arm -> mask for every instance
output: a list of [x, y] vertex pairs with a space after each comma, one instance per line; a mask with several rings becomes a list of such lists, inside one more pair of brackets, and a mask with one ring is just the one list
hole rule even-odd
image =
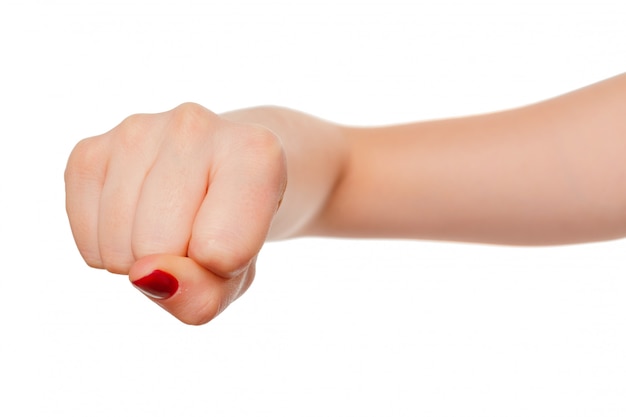
[[622, 75], [561, 97], [527, 107], [488, 115], [377, 128], [342, 127], [292, 110], [270, 107], [240, 110], [219, 116], [197, 105], [187, 104], [161, 114], [132, 116], [110, 132], [80, 142], [70, 156], [65, 174], [67, 210], [74, 237], [81, 254], [90, 266], [129, 275], [131, 282], [159, 305], [186, 323], [201, 324], [211, 320], [247, 289], [254, 277], [256, 256], [266, 240], [308, 235], [413, 238], [472, 241], [506, 244], [554, 244], [618, 238], [626, 235], [626, 163], [626, 75]]
[[350, 150], [344, 174], [324, 210], [303, 233], [334, 236], [415, 238], [529, 245], [558, 244], [618, 238], [626, 235], [626, 75], [622, 75], [560, 97], [523, 108], [492, 114], [456, 119], [377, 128], [343, 128]]

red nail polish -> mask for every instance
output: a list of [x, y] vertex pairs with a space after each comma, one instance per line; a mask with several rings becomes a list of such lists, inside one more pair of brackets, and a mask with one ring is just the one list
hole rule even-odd
[[158, 300], [163, 300], [171, 297], [178, 290], [178, 282], [175, 277], [168, 273], [160, 270], [156, 270], [146, 276], [131, 283], [135, 286], [142, 292], [148, 296]]

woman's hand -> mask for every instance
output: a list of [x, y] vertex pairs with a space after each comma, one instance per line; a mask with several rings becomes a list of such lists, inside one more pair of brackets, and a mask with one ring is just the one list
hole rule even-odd
[[253, 279], [256, 256], [264, 243], [284, 194], [287, 181], [287, 171], [284, 147], [276, 134], [260, 125], [230, 121], [196, 104], [184, 104], [168, 112], [131, 116], [108, 133], [80, 141], [70, 156], [65, 174], [68, 216], [74, 237], [81, 255], [90, 266], [129, 275], [132, 282], [158, 304], [185, 323], [202, 324], [212, 319], [248, 288]]

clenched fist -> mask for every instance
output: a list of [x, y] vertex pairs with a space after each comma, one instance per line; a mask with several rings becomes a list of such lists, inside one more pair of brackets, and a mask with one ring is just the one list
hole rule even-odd
[[217, 115], [197, 104], [185, 104], [165, 113], [136, 115], [129, 117], [108, 133], [80, 141], [71, 153], [65, 174], [67, 211], [73, 235], [81, 255], [90, 266], [129, 276], [134, 285], [184, 323], [201, 324], [212, 319], [247, 289], [253, 279], [256, 256], [264, 243], [284, 194], [287, 181], [287, 171], [284, 147], [275, 133], [257, 124], [236, 122]]

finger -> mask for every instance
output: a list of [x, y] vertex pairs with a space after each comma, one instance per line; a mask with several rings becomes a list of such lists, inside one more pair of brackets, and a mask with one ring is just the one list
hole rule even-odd
[[153, 301], [180, 320], [187, 324], [199, 325], [207, 323], [214, 318], [243, 293], [250, 285], [254, 276], [254, 266], [236, 276], [231, 279], [225, 279], [207, 270], [190, 258], [171, 255], [151, 255], [137, 261], [131, 268], [129, 277], [132, 284]]
[[283, 194], [286, 182], [286, 169], [283, 149], [277, 137], [268, 130], [259, 127], [238, 125], [233, 125], [219, 132], [217, 139], [220, 145], [218, 154], [213, 157], [207, 194], [200, 207], [194, 223], [188, 250], [188, 255], [203, 266], [221, 276], [226, 277], [236, 276], [241, 270], [246, 268], [262, 247]]
[[180, 106], [169, 113], [169, 121], [165, 129], [165, 134], [155, 161], [144, 180], [135, 213], [132, 234], [132, 249], [136, 259], [153, 254], [165, 253], [181, 256], [186, 256], [194, 218], [207, 191], [209, 174], [211, 139], [217, 123], [217, 116], [198, 105], [187, 104]]
[[100, 202], [100, 197], [107, 171], [108, 151], [105, 141], [98, 137], [81, 140], [75, 147], [70, 155], [64, 175], [66, 196], [66, 209], [74, 239], [81, 255], [88, 265], [98, 268], [103, 268], [103, 263], [100, 254], [98, 240], [98, 214]]
[[130, 117], [111, 133], [109, 138], [112, 150], [106, 178], [102, 191], [99, 208], [98, 227], [98, 242], [101, 258], [105, 268], [113, 273], [127, 274], [135, 259], [132, 250], [132, 231], [138, 199], [146, 174], [152, 165], [159, 148], [159, 138], [155, 138], [154, 127], [158, 117], [145, 115], [136, 115]]

